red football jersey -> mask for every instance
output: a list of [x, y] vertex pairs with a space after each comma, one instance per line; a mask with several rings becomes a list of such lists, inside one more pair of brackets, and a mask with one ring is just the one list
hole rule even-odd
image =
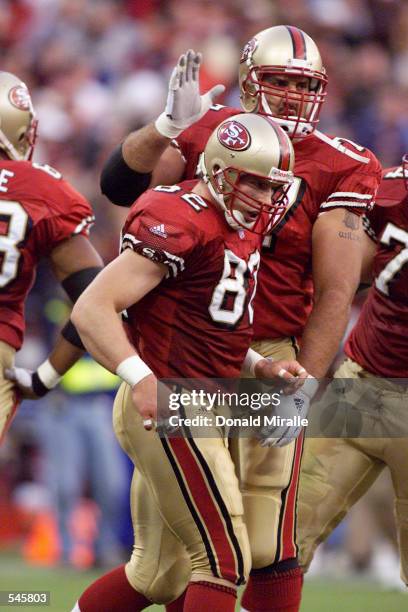
[[[312, 227], [319, 214], [338, 207], [345, 208], [360, 215], [371, 207], [381, 176], [381, 165], [371, 152], [347, 140], [328, 137], [317, 132], [308, 137], [294, 142], [295, 158], [295, 180], [289, 192], [291, 208], [272, 235], [265, 239], [262, 254], [255, 308], [254, 337], [258, 340], [293, 336], [300, 337], [311, 309], [313, 292], [312, 275]], [[178, 137], [177, 142], [186, 162], [186, 179], [194, 176], [199, 156], [214, 128], [225, 119], [242, 111], [215, 105], [201, 120], [186, 130]]]
[[260, 258], [260, 237], [244, 230], [236, 231], [230, 228], [221, 209], [190, 191], [196, 182], [190, 181], [177, 186], [158, 187], [143, 194], [130, 211], [122, 233], [122, 249], [131, 248], [141, 255], [168, 266], [168, 273], [159, 285], [135, 305], [128, 309], [129, 325], [131, 339], [157, 377], [212, 378], [217, 377], [234, 378], [238, 376], [252, 337], [252, 301]]
[[21, 346], [25, 329], [24, 314], [24, 305], [26, 297], [34, 282], [37, 264], [42, 257], [47, 257], [60, 242], [76, 234], [87, 235], [94, 219], [92, 210], [86, 199], [63, 180], [60, 173], [50, 167], [29, 162], [19, 161], [0, 160], [0, 340], [19, 350]]
[[385, 171], [376, 201], [377, 205], [369, 216], [370, 224], [378, 239], [378, 245], [374, 263], [375, 279], [356, 325], [349, 336], [345, 349], [346, 354], [368, 371], [378, 376], [393, 378], [408, 378], [408, 196], [402, 176], [402, 167], [396, 167]]

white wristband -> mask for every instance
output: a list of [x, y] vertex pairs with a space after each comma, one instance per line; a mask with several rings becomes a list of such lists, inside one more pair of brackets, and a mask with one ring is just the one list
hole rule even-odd
[[154, 125], [157, 131], [163, 136], [172, 139], [176, 138], [180, 135], [183, 130], [177, 127], [173, 124], [171, 119], [167, 116], [164, 111], [156, 120]]
[[149, 375], [153, 373], [151, 369], [147, 365], [138, 355], [134, 355], [123, 360], [117, 367], [116, 370], [116, 374], [120, 377], [132, 387], [133, 387], [138, 383], [144, 378]]
[[37, 374], [39, 378], [43, 385], [49, 389], [54, 388], [60, 381], [62, 377], [55, 369], [52, 365], [48, 359], [40, 365], [37, 369]]
[[255, 377], [255, 367], [257, 363], [265, 358], [261, 355], [255, 351], [253, 349], [249, 348], [244, 361], [243, 365], [243, 369], [250, 374]]

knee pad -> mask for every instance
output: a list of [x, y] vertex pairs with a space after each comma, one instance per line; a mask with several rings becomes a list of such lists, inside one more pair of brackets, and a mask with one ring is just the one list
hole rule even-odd
[[191, 564], [190, 559], [187, 554], [172, 558], [165, 559], [161, 559], [155, 571], [152, 563], [147, 560], [144, 563], [144, 555], [141, 556], [133, 554], [131, 559], [125, 569], [127, 577], [131, 585], [148, 599], [158, 604], [167, 604], [178, 598], [185, 590], [191, 578]]

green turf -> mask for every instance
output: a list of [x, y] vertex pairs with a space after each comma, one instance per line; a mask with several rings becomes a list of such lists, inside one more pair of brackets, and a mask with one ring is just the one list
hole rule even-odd
[[[41, 610], [52, 612], [69, 612], [81, 591], [103, 572], [78, 572], [73, 570], [60, 568], [56, 569], [30, 567], [24, 564], [14, 555], [0, 555], [0, 590], [47, 590], [51, 592], [51, 605], [46, 607], [42, 606], [14, 606], [10, 607], [0, 606], [0, 610], [11, 610], [23, 612], [29, 610]], [[358, 582], [340, 582], [311, 580], [306, 582], [301, 612], [403, 612], [408, 610], [408, 594], [380, 590], [375, 584]], [[164, 609], [159, 606], [153, 606], [148, 610], [152, 612]]]

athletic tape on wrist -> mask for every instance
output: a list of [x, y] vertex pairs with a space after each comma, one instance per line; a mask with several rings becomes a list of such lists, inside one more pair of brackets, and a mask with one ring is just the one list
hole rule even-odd
[[172, 139], [176, 138], [180, 135], [183, 130], [173, 125], [172, 120], [163, 112], [156, 120], [154, 125], [157, 131], [163, 136]]
[[38, 381], [48, 390], [50, 390], [56, 386], [60, 381], [62, 377], [55, 369], [52, 365], [48, 359], [38, 367], [36, 371], [33, 375], [33, 389], [34, 387], [35, 374], [37, 378], [38, 376]]
[[147, 365], [138, 355], [134, 355], [125, 359], [117, 366], [116, 370], [116, 374], [120, 377], [132, 387], [133, 387], [144, 378], [149, 375], [153, 373], [151, 369]]
[[252, 349], [250, 348], [248, 351], [244, 361], [243, 368], [247, 371], [253, 376], [255, 377], [255, 367], [257, 363], [265, 358], [261, 355]]

